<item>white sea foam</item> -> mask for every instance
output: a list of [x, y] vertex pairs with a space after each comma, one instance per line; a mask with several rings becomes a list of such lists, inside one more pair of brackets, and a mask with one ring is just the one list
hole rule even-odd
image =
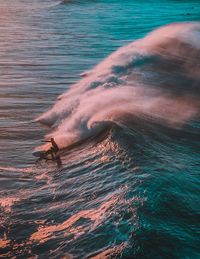
[[93, 135], [100, 131], [104, 127], [106, 122], [115, 121], [127, 114], [132, 115], [133, 119], [137, 116], [141, 115], [157, 119], [161, 119], [163, 123], [173, 126], [179, 126], [186, 121], [196, 116], [200, 108], [198, 100], [199, 94], [199, 68], [200, 46], [200, 23], [183, 23], [179, 24], [172, 24], [158, 29], [145, 37], [119, 49], [104, 60], [93, 69], [83, 74], [81, 79], [66, 92], [62, 94], [52, 108], [37, 119], [41, 123], [47, 124], [51, 127], [51, 131], [45, 138], [54, 137], [56, 141], [61, 148], [66, 147], [75, 142]]

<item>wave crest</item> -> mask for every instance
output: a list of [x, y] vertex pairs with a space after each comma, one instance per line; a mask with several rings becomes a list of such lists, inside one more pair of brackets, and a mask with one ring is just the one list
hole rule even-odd
[[82, 79], [72, 86], [71, 89], [60, 96], [52, 108], [37, 119], [40, 122], [49, 125], [53, 131], [45, 137], [54, 137], [59, 146], [63, 148], [73, 143], [97, 134], [100, 131], [110, 122], [117, 122], [119, 118], [123, 120], [128, 113], [133, 118], [143, 116], [160, 121], [172, 127], [179, 127], [187, 121], [197, 116], [200, 109], [199, 99], [200, 93], [200, 76], [200, 23], [181, 23], [179, 24], [172, 24], [158, 29], [141, 39], [120, 48], [91, 70], [82, 75]]

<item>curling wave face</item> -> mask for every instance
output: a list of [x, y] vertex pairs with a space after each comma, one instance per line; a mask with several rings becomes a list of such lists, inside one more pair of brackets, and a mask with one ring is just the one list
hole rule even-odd
[[188, 23], [172, 24], [156, 30], [145, 37], [119, 49], [104, 60], [94, 68], [81, 75], [82, 79], [75, 84], [71, 86], [71, 89], [61, 95], [51, 109], [41, 116], [36, 120], [51, 127], [51, 132], [45, 138], [53, 137], [60, 147], [63, 148], [86, 138], [93, 136], [103, 130], [107, 124], [114, 123], [125, 123], [127, 117], [133, 122], [137, 117], [161, 123], [170, 127], [179, 127], [193, 119], [197, 116], [200, 109], [199, 99], [200, 91], [200, 23]]

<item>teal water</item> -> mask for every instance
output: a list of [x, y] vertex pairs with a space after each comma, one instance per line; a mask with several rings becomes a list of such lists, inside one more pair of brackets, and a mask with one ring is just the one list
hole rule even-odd
[[[72, 1], [36, 0], [29, 3], [23, 0], [0, 0], [0, 199], [0, 257], [5, 258], [185, 258], [199, 258], [199, 168], [200, 162], [199, 143], [199, 73], [200, 5], [199, 1], [115, 1]], [[36, 163], [31, 151], [41, 146], [41, 140], [52, 135], [62, 148], [61, 166], [51, 161], [41, 161]], [[158, 32], [153, 30], [177, 22], [185, 22], [176, 28], [173, 24], [165, 31]], [[112, 52], [138, 39], [143, 40], [128, 46], [109, 57]], [[66, 147], [78, 141], [82, 141], [69, 151]], [[155, 33], [149, 38], [143, 38], [152, 31]], [[83, 77], [79, 76], [86, 71], [90, 71]], [[92, 68], [100, 63], [99, 68]]]

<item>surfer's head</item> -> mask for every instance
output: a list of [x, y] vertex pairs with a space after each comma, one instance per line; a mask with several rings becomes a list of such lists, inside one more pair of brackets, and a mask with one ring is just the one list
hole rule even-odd
[[50, 138], [52, 139], [50, 140], [52, 144], [53, 146], [55, 142], [54, 139], [54, 138]]

